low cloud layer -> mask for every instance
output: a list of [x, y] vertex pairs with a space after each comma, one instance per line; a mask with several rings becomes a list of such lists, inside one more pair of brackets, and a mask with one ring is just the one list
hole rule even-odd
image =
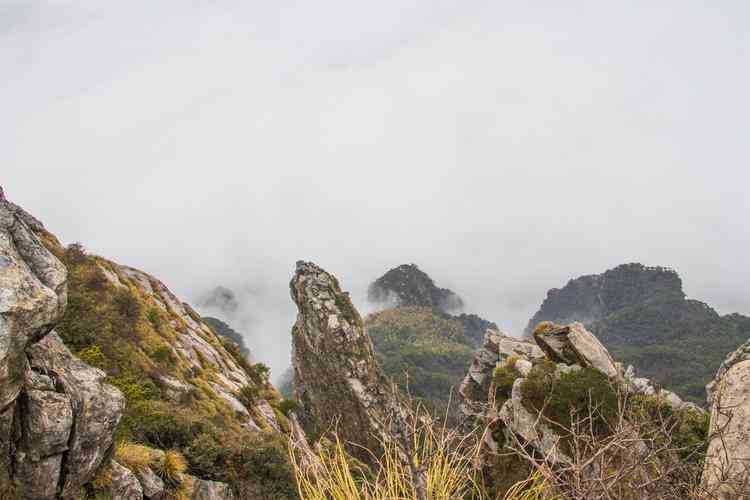
[[350, 2], [226, 2], [133, 1], [114, 6], [99, 1], [5, 2], [0, 9], [0, 169], [0, 180], [8, 197], [32, 211], [66, 242], [81, 241], [94, 252], [153, 273], [190, 301], [220, 284], [238, 292], [247, 323], [234, 326], [250, 331], [261, 357], [278, 373], [288, 362], [290, 328], [296, 313], [286, 288], [297, 259], [311, 259], [337, 275], [362, 305], [367, 284], [392, 266], [412, 262], [465, 299], [468, 311], [480, 313], [510, 332], [519, 333], [550, 287], [562, 286], [569, 278], [632, 261], [675, 267], [682, 275], [688, 295], [705, 300], [725, 312], [750, 312], [750, 267], [745, 256], [750, 253], [747, 118], [750, 114], [748, 57], [750, 6], [745, 2], [634, 2], [507, 3], [478, 1]]

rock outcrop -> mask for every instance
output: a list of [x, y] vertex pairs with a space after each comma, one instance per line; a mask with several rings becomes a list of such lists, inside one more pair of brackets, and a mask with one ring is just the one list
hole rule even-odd
[[707, 387], [711, 413], [710, 434], [712, 438], [709, 444], [702, 481], [704, 487], [708, 493], [722, 499], [747, 498], [750, 494], [750, 405], [750, 340], [729, 355], [719, 369], [715, 378]]
[[370, 285], [368, 289], [368, 300], [377, 303], [387, 303], [393, 306], [406, 306], [433, 307], [448, 313], [459, 310], [463, 307], [463, 300], [451, 290], [437, 287], [431, 278], [414, 264], [399, 266], [389, 271]]
[[372, 456], [363, 449], [379, 450], [383, 441], [400, 441], [401, 436], [394, 435], [393, 430], [406, 430], [402, 423], [407, 411], [401, 397], [381, 372], [375, 360], [372, 344], [361, 319], [348, 294], [342, 290], [336, 278], [313, 263], [298, 261], [295, 275], [290, 284], [292, 298], [299, 310], [296, 322], [292, 330], [294, 381], [294, 392], [303, 409], [299, 418], [306, 431], [321, 432], [336, 430], [343, 442], [350, 444], [348, 452], [365, 462], [372, 462]]
[[0, 498], [31, 498], [39, 500], [58, 498], [77, 498], [83, 485], [90, 481], [107, 458], [124, 405], [124, 398], [116, 389], [103, 383], [104, 373], [83, 363], [71, 354], [55, 333], [49, 333], [64, 312], [67, 294], [67, 273], [61, 262], [46, 249], [35, 232], [44, 230], [41, 223], [13, 204], [0, 200]]
[[[536, 344], [524, 339], [511, 338], [495, 330], [487, 330], [484, 345], [477, 352], [474, 360], [460, 388], [461, 401], [460, 406], [465, 430], [475, 429], [484, 430], [483, 440], [486, 460], [491, 454], [496, 456], [507, 443], [516, 442], [532, 447], [550, 464], [568, 464], [572, 460], [564, 446], [565, 434], [559, 424], [552, 424], [545, 413], [545, 395], [527, 394], [525, 390], [550, 391], [562, 380], [568, 384], [563, 392], [574, 390], [586, 391], [591, 387], [577, 387], [582, 383], [595, 383], [603, 398], [599, 404], [605, 405], [608, 396], [613, 403], [611, 410], [617, 412], [616, 395], [618, 390], [635, 395], [654, 396], [659, 403], [671, 406], [673, 411], [690, 410], [699, 414], [703, 411], [683, 401], [673, 393], [660, 388], [647, 379], [637, 377], [634, 368], [623, 369], [621, 365], [615, 362], [598, 340], [579, 323], [562, 326], [549, 323], [536, 330], [534, 337]], [[565, 401], [559, 401], [558, 406], [563, 413], [557, 417], [567, 418], [568, 412]], [[584, 369], [590, 372], [578, 381], [569, 377], [578, 372], [584, 375]]]

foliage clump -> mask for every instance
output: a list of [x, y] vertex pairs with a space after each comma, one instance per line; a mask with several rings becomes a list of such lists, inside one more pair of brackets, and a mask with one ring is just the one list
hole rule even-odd
[[535, 414], [541, 411], [546, 418], [564, 429], [563, 433], [572, 429], [574, 421], [592, 415], [591, 427], [597, 435], [606, 434], [619, 409], [617, 392], [606, 376], [594, 368], [589, 367], [573, 370], [556, 376], [556, 364], [545, 360], [534, 366], [521, 385], [524, 405]]
[[515, 359], [509, 358], [500, 366], [496, 367], [493, 373], [493, 384], [495, 388], [495, 393], [496, 403], [498, 406], [511, 397], [512, 390], [514, 383], [521, 375], [519, 371], [515, 367]]

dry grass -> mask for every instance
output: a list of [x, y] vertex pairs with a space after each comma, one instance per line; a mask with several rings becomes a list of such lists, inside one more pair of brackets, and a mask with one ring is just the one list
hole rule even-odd
[[166, 482], [170, 484], [176, 485], [181, 483], [183, 478], [183, 474], [187, 468], [187, 462], [181, 453], [176, 450], [169, 450], [165, 452], [163, 457], [154, 464], [156, 473]]
[[152, 457], [152, 453], [151, 449], [145, 446], [132, 443], [123, 442], [117, 444], [115, 451], [115, 460], [120, 464], [134, 472], [142, 471], [151, 464]]
[[434, 426], [424, 414], [417, 413], [410, 417], [409, 439], [404, 442], [385, 442], [381, 444], [384, 452], [381, 457], [374, 457], [377, 469], [371, 474], [356, 465], [346, 451], [344, 445], [334, 433], [332, 446], [328, 448], [319, 447], [312, 465], [303, 465], [295, 446], [291, 444], [289, 453], [295, 473], [300, 497], [309, 500], [443, 500], [461, 498], [483, 499], [473, 465], [479, 445], [470, 442], [471, 436], [461, 438], [452, 431]]

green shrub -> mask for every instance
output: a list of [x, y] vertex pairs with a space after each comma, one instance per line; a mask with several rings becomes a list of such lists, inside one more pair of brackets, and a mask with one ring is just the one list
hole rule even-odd
[[507, 362], [512, 360], [509, 359], [506, 363], [496, 368], [493, 372], [493, 382], [495, 389], [496, 402], [500, 404], [511, 397], [512, 388], [515, 382], [521, 375], [512, 362]]
[[118, 388], [123, 394], [129, 402], [135, 402], [149, 399], [158, 392], [156, 385], [149, 379], [139, 379], [133, 376], [110, 376], [105, 379], [106, 382]]
[[266, 365], [262, 363], [256, 363], [249, 366], [246, 371], [253, 381], [255, 381], [257, 384], [264, 385], [268, 384], [270, 373], [270, 368]]
[[298, 401], [291, 399], [282, 399], [277, 405], [277, 407], [282, 414], [288, 417], [290, 413], [299, 411], [302, 407]]
[[81, 360], [90, 365], [103, 369], [107, 366], [107, 361], [105, 356], [100, 346], [98, 345], [93, 345], [89, 347], [78, 352], [78, 356]]
[[196, 416], [190, 415], [189, 410], [180, 410], [168, 404], [157, 401], [140, 401], [132, 405], [127, 414], [123, 424], [127, 426], [132, 440], [163, 449], [173, 448], [178, 449], [187, 448], [197, 436], [211, 428], [211, 424]]
[[260, 387], [250, 384], [244, 386], [240, 389], [238, 394], [238, 398], [245, 406], [250, 407], [254, 406], [257, 400], [261, 398], [262, 394], [262, 390]]
[[170, 365], [174, 365], [175, 361], [172, 349], [169, 345], [163, 344], [158, 347], [151, 353], [151, 357], [156, 361]]
[[521, 385], [524, 405], [533, 412], [542, 411], [545, 416], [565, 429], [570, 430], [577, 419], [583, 419], [589, 417], [589, 408], [592, 412], [592, 429], [596, 435], [606, 435], [610, 429], [610, 423], [616, 418], [619, 409], [617, 394], [607, 377], [597, 370], [589, 367], [562, 374], [559, 378], [555, 378], [555, 364], [545, 361], [535, 366]]

